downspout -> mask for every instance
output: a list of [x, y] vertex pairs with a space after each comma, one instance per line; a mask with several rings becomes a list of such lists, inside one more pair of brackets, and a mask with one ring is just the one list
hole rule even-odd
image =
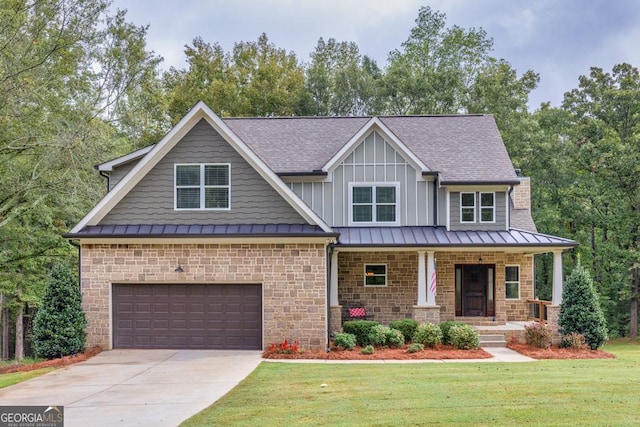
[[82, 261], [81, 254], [81, 245], [77, 243], [72, 240], [68, 240], [68, 241], [71, 245], [76, 247], [78, 250], [78, 285], [80, 292], [82, 292], [81, 279], [81, 266]]
[[507, 230], [510, 230], [510, 225], [511, 219], [510, 214], [511, 216], [511, 194], [513, 193], [514, 189], [514, 185], [509, 185], [509, 190], [507, 194], [507, 204], [506, 202], [507, 208], [507, 222], [506, 226]]
[[438, 203], [439, 181], [439, 174], [435, 176], [434, 187], [434, 202], [433, 200], [434, 206], [434, 226], [438, 226], [439, 224], [439, 220], [438, 216], [439, 216], [438, 207]]
[[101, 176], [104, 178], [106, 178], [107, 184], [107, 192], [111, 191], [110, 190], [110, 178], [109, 174], [108, 174], [103, 171], [99, 171], [100, 176]]
[[327, 332], [326, 341], [326, 353], [330, 352], [331, 328], [331, 307], [330, 303], [331, 299], [331, 262], [334, 244], [332, 243], [328, 243], [326, 251], [326, 289], [327, 291], [326, 308], [327, 325], [326, 328]]

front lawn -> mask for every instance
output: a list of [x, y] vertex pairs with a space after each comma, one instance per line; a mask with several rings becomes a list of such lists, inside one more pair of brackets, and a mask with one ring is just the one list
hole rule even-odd
[[42, 375], [55, 369], [56, 368], [44, 368], [23, 372], [16, 372], [10, 373], [0, 374], [0, 388], [6, 387], [22, 382], [38, 376]]
[[185, 422], [183, 426], [231, 425], [238, 426], [325, 425], [347, 426], [436, 425], [640, 425], [640, 396], [636, 382], [640, 375], [640, 343], [610, 343], [603, 349], [617, 355], [617, 359], [593, 360], [547, 360], [525, 363], [487, 363], [351, 364], [314, 364], [262, 363], [246, 380], [215, 404]]

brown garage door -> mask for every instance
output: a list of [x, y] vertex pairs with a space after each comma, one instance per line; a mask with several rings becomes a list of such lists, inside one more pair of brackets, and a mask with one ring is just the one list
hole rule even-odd
[[172, 284], [167, 285], [117, 284], [113, 286], [113, 348], [212, 349], [262, 349], [261, 285], [190, 285]]

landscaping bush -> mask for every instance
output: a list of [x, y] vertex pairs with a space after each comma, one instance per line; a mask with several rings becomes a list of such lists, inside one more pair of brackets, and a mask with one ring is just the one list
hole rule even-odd
[[434, 347], [442, 342], [442, 332], [440, 328], [436, 325], [431, 323], [425, 323], [420, 325], [419, 325], [414, 334], [412, 340], [415, 343], [423, 344], [426, 347]]
[[387, 345], [387, 336], [389, 328], [385, 326], [381, 325], [377, 325], [370, 329], [369, 337], [369, 341], [373, 346], [377, 346], [379, 347]]
[[86, 336], [86, 318], [81, 306], [81, 296], [77, 282], [72, 273], [65, 267], [61, 265], [54, 265], [46, 285], [42, 306], [37, 312], [33, 321], [33, 338], [37, 355], [49, 359], [57, 358], [82, 352], [85, 348]]
[[405, 338], [402, 332], [396, 329], [388, 328], [386, 332], [386, 344], [391, 348], [398, 348], [402, 346], [405, 342]]
[[412, 353], [414, 353], [425, 350], [424, 349], [424, 345], [420, 343], [413, 343], [408, 346], [407, 352]]
[[336, 333], [334, 340], [334, 346], [344, 348], [342, 349], [351, 350], [355, 347], [356, 343], [356, 339], [355, 335], [347, 333]]
[[398, 330], [402, 333], [405, 338], [405, 342], [410, 341], [414, 334], [418, 326], [418, 322], [413, 319], [398, 319], [396, 320], [392, 320], [389, 324], [390, 328]]
[[458, 325], [452, 326], [449, 330], [450, 344], [459, 349], [465, 350], [472, 349], [477, 349], [479, 345], [480, 338], [478, 333], [472, 326], [465, 324]]
[[351, 320], [343, 323], [343, 332], [353, 334], [356, 338], [357, 345], [364, 347], [371, 344], [369, 337], [372, 328], [379, 324], [378, 322], [369, 320]]
[[538, 322], [533, 322], [525, 327], [525, 335], [526, 343], [532, 346], [540, 348], [550, 348], [552, 341], [552, 337], [551, 332], [548, 328], [546, 324]]
[[449, 333], [451, 327], [456, 326], [463, 325], [464, 323], [463, 322], [451, 321], [447, 321], [440, 323], [439, 326], [442, 332], [442, 343], [447, 345], [451, 345]]
[[374, 354], [375, 350], [373, 346], [372, 345], [368, 345], [362, 349], [361, 353], [364, 354], [369, 355]]
[[299, 354], [304, 352], [300, 347], [300, 344], [298, 340], [291, 341], [285, 340], [281, 342], [271, 343], [268, 348], [267, 353], [274, 354]]
[[607, 339], [606, 321], [600, 307], [597, 295], [594, 288], [592, 280], [587, 270], [579, 264], [573, 271], [565, 283], [563, 294], [563, 302], [561, 306], [558, 322], [560, 334], [567, 335], [573, 332], [583, 335], [588, 346], [593, 350], [602, 346]]
[[565, 348], [580, 350], [588, 349], [589, 347], [587, 344], [584, 336], [577, 333], [573, 332], [569, 334], [561, 337], [560, 347]]

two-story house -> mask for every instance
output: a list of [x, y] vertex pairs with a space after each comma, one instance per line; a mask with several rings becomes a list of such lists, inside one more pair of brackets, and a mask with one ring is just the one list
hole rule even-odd
[[562, 252], [576, 245], [574, 241], [537, 233], [530, 211], [529, 180], [516, 174], [491, 115], [346, 117], [220, 118], [200, 102], [158, 143], [96, 167], [108, 180], [108, 194], [65, 236], [79, 242], [82, 301], [88, 320], [88, 344], [111, 348], [158, 348], [261, 349], [284, 339], [300, 341], [303, 348], [326, 348], [330, 334], [340, 329], [345, 306], [361, 305], [381, 323], [405, 317], [434, 322], [457, 319], [471, 323], [500, 325], [527, 318], [527, 299], [534, 297], [534, 254], [554, 252], [553, 306], [549, 306], [551, 324], [557, 314], [562, 292]]

